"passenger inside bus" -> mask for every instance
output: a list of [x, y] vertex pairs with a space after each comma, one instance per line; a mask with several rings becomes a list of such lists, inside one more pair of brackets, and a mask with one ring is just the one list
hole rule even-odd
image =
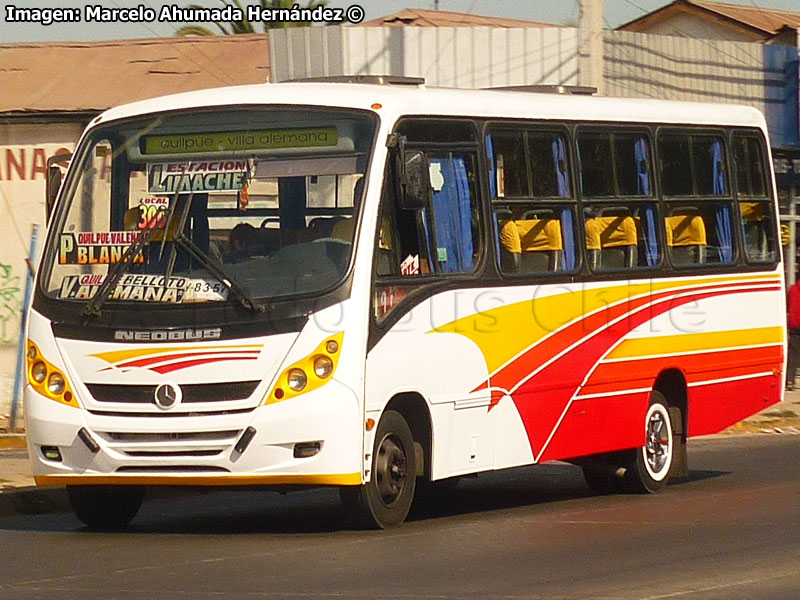
[[261, 237], [258, 230], [249, 223], [238, 223], [231, 231], [229, 237], [229, 252], [224, 258], [226, 263], [235, 263], [250, 259], [252, 257], [264, 255], [264, 248], [261, 241]]

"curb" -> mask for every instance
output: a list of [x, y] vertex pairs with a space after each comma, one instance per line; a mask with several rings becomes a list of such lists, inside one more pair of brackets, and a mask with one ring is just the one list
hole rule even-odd
[[8, 433], [6, 434], [0, 434], [0, 449], [22, 449], [27, 447], [26, 435], [22, 433]]

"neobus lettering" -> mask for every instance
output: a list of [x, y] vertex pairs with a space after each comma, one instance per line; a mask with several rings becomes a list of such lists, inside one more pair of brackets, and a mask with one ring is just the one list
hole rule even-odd
[[192, 329], [172, 331], [161, 330], [155, 331], [144, 331], [118, 330], [114, 332], [114, 339], [121, 341], [171, 341], [220, 339], [222, 332], [221, 328], [210, 328], [206, 329]]

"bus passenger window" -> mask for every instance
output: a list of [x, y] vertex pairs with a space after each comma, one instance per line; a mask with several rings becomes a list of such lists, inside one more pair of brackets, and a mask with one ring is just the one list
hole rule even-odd
[[636, 133], [587, 131], [578, 134], [578, 146], [581, 162], [580, 176], [582, 195], [588, 198], [646, 196], [652, 195], [649, 140], [644, 134]]
[[563, 272], [573, 270], [575, 266], [574, 229], [573, 209], [569, 206], [534, 206], [530, 204], [504, 204], [495, 207], [495, 217], [497, 241], [501, 271], [508, 274], [527, 274]]
[[[479, 216], [476, 194], [474, 156], [468, 153], [438, 152], [427, 154], [432, 188], [432, 201], [430, 206], [415, 210], [403, 210], [394, 200], [394, 192], [388, 187], [384, 197], [381, 212], [381, 230], [379, 244], [387, 248], [378, 248], [378, 273], [387, 275], [414, 276], [434, 274], [471, 272], [475, 266], [480, 249]], [[390, 264], [386, 264], [387, 249], [391, 256]], [[391, 224], [394, 230], [390, 233], [385, 230]]]
[[593, 270], [609, 270], [647, 268], [653, 268], [659, 266], [660, 258], [657, 229], [657, 205], [652, 202], [638, 202], [621, 205], [593, 204], [584, 207], [585, 242], [590, 266]]
[[666, 240], [672, 263], [677, 266], [689, 266], [702, 264], [733, 263], [735, 256], [731, 223], [732, 207], [728, 202], [699, 202], [694, 205], [688, 205], [673, 203], [668, 203], [668, 213], [665, 220]]
[[736, 182], [743, 241], [746, 259], [750, 262], [763, 263], [770, 263], [777, 260], [777, 250], [775, 210], [768, 191], [764, 158], [759, 138], [752, 136], [743, 136], [735, 135], [733, 146]]
[[724, 145], [721, 136], [706, 134], [668, 133], [660, 136], [658, 142], [659, 146], [660, 172], [662, 191], [665, 196], [729, 196], [729, 190]]

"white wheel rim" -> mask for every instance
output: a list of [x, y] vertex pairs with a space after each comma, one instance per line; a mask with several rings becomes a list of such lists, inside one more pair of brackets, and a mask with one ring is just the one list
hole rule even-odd
[[666, 408], [659, 404], [654, 404], [649, 408], [645, 423], [646, 442], [642, 449], [644, 465], [650, 477], [655, 481], [661, 481], [665, 479], [671, 466], [673, 450], [673, 440], [670, 419]]

